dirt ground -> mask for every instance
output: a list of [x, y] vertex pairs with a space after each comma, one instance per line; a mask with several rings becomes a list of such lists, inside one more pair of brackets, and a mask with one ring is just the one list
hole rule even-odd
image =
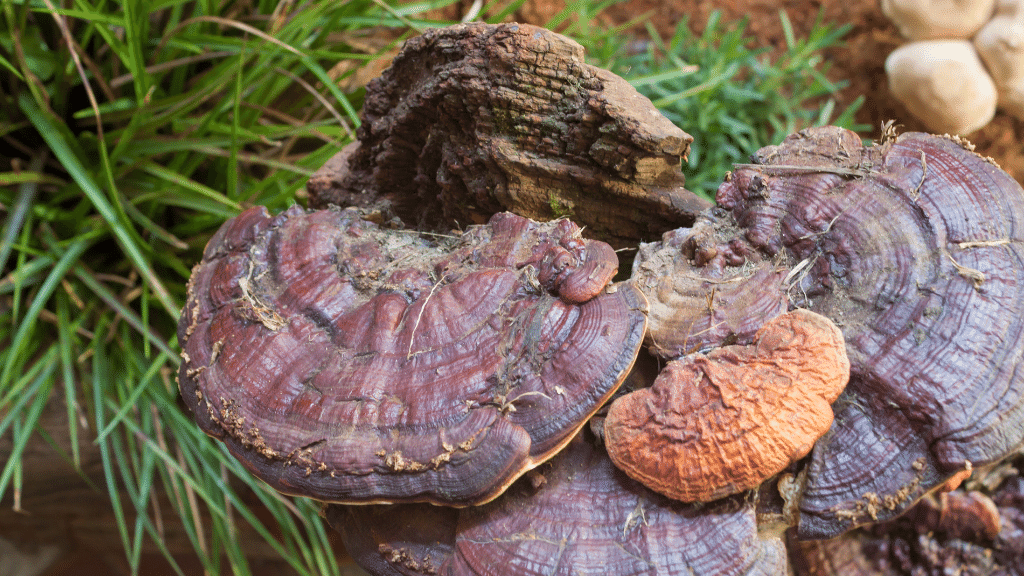
[[[834, 81], [843, 80], [849, 83], [839, 96], [840, 110], [863, 94], [865, 101], [857, 116], [857, 121], [874, 127], [875, 133], [863, 135], [875, 136], [882, 122], [892, 119], [903, 126], [903, 131], [926, 131], [921, 123], [890, 95], [883, 63], [888, 54], [904, 41], [882, 13], [876, 0], [628, 0], [610, 7], [605, 16], [613, 22], [624, 22], [646, 12], [652, 15], [651, 21], [664, 37], [669, 37], [683, 16], [689, 15], [691, 27], [697, 32], [703, 30], [710, 12], [721, 9], [725, 21], [749, 17], [748, 34], [757, 36], [763, 46], [780, 47], [785, 42], [778, 11], [785, 10], [798, 36], [806, 36], [821, 11], [825, 22], [837, 25], [849, 23], [853, 27], [844, 38], [845, 45], [828, 51], [826, 56], [832, 65], [829, 76]], [[1020, 182], [1024, 182], [1024, 122], [1000, 112], [988, 126], [967, 136], [980, 154], [991, 157]], [[562, 0], [536, 0], [524, 7], [518, 16], [532, 23], [541, 23], [564, 7]]]

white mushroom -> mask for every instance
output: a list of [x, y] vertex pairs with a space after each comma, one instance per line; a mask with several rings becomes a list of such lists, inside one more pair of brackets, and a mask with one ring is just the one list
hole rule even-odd
[[966, 134], [985, 126], [994, 117], [997, 94], [995, 84], [984, 68], [972, 44], [961, 40], [908, 42], [888, 55], [885, 66], [891, 92], [900, 101], [934, 133]]
[[[881, 0], [882, 11], [894, 24], [902, 35], [911, 40], [941, 39], [968, 39], [976, 33], [992, 15], [996, 0]], [[1000, 2], [1009, 2], [1015, 0], [1000, 0]]]
[[999, 104], [1006, 112], [1024, 120], [1024, 13], [1017, 2], [1017, 10], [1007, 10], [984, 26], [974, 39], [975, 46], [993, 79], [998, 91]]

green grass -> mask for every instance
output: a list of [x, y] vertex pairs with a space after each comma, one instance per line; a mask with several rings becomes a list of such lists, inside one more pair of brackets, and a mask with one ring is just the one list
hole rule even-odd
[[[19, 458], [32, 435], [46, 402], [61, 396], [71, 440], [67, 460], [77, 467], [82, 449], [97, 445], [102, 458], [104, 484], [131, 569], [137, 572], [144, 540], [163, 546], [157, 526], [162, 511], [153, 508], [152, 489], [164, 490], [205, 568], [209, 573], [249, 573], [245, 542], [238, 541], [232, 522], [246, 522], [300, 574], [337, 574], [314, 502], [284, 499], [245, 472], [220, 444], [205, 437], [181, 410], [173, 380], [179, 361], [174, 334], [187, 277], [208, 238], [224, 220], [257, 203], [278, 211], [291, 203], [309, 175], [350, 138], [357, 121], [358, 95], [341, 93], [330, 68], [342, 60], [359, 64], [376, 57], [356, 50], [349, 44], [370, 26], [408, 31], [414, 12], [384, 9], [372, 1], [288, 4], [166, 1], [122, 3], [76, 0], [60, 10], [45, 0], [2, 3], [0, 34], [0, 147], [21, 163], [0, 165], [0, 200], [6, 211], [0, 270], [0, 434], [10, 434], [15, 448], [0, 470], [0, 496], [10, 503], [27, 481]], [[271, 522], [260, 521], [242, 495], [249, 490], [270, 513]]]
[[688, 188], [711, 198], [725, 174], [736, 163], [748, 162], [750, 153], [761, 147], [779, 142], [786, 135], [807, 127], [831, 124], [862, 131], [868, 127], [855, 124], [853, 116], [861, 104], [860, 100], [841, 111], [836, 111], [834, 95], [844, 84], [829, 81], [825, 74], [829, 70], [822, 51], [837, 45], [850, 26], [828, 26], [821, 21], [821, 13], [807, 38], [796, 38], [785, 12], [779, 11], [780, 23], [785, 33], [786, 47], [778, 56], [759, 46], [756, 38], [745, 34], [745, 22], [722, 23], [719, 12], [712, 13], [702, 34], [693, 34], [686, 20], [679, 23], [673, 37], [664, 43], [651, 31], [652, 42], [644, 53], [615, 60], [612, 68], [628, 79], [670, 119], [694, 137], [688, 161], [683, 168]]
[[[13, 450], [0, 469], [0, 501], [10, 506], [28, 481], [20, 457], [33, 436], [59, 446], [37, 423], [48, 402], [60, 402], [71, 443], [62, 458], [77, 468], [83, 449], [97, 448], [103, 461], [102, 489], [110, 501], [129, 566], [137, 573], [145, 541], [161, 547], [160, 522], [178, 516], [206, 572], [248, 574], [247, 543], [238, 540], [233, 523], [246, 522], [300, 574], [337, 574], [315, 502], [283, 498], [246, 473], [220, 444], [204, 436], [181, 409], [174, 380], [179, 361], [175, 330], [186, 281], [207, 240], [224, 220], [257, 203], [277, 212], [293, 202], [310, 174], [353, 136], [362, 94], [342, 92], [337, 81], [378, 56], [360, 51], [366, 37], [399, 39], [432, 24], [422, 15], [453, 0], [389, 6], [382, 0], [323, 2], [144, 0], [116, 3], [103, 0], [71, 0], [58, 7], [50, 0], [0, 0], [0, 159], [0, 208], [4, 217], [0, 253], [0, 433], [13, 439]], [[790, 37], [790, 49], [782, 59], [771, 63], [742, 36], [742, 26], [712, 22], [703, 36], [693, 37], [683, 27], [667, 44], [653, 43], [646, 54], [630, 55], [625, 30], [599, 27], [596, 16], [607, 3], [584, 0], [574, 4], [551, 22], [582, 42], [593, 62], [625, 75], [696, 139], [688, 168], [691, 187], [708, 191], [734, 162], [796, 127], [827, 121], [832, 111], [827, 96], [837, 88], [822, 76], [820, 49], [836, 41], [843, 31], [822, 26], [806, 41]], [[483, 7], [490, 21], [500, 20], [523, 3], [519, 1]], [[173, 509], [157, 510], [153, 490], [164, 492]], [[247, 493], [269, 511], [269, 520], [258, 519]], [[353, 64], [340, 73], [339, 61]]]

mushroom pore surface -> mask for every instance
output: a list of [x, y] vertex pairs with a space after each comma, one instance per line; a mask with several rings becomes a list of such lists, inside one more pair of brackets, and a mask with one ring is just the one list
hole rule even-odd
[[387, 230], [361, 219], [356, 209], [306, 212], [295, 206], [275, 217], [256, 207], [227, 222], [211, 241], [189, 284], [187, 308], [178, 327], [184, 360], [179, 376], [182, 395], [203, 430], [220, 439], [256, 475], [282, 492], [339, 502], [428, 502], [453, 505], [479, 504], [496, 496], [517, 477], [557, 452], [614, 391], [632, 365], [645, 327], [646, 299], [628, 284], [605, 288], [617, 268], [615, 254], [607, 244], [580, 239], [578, 227], [565, 219], [542, 224], [504, 212], [460, 235], [428, 242], [415, 232]]
[[639, 390], [614, 401], [605, 420], [605, 440], [611, 460], [622, 470], [655, 491], [683, 501], [708, 501], [756, 487], [808, 453], [833, 420], [829, 404], [837, 398], [849, 378], [849, 365], [840, 330], [824, 316], [805, 310], [796, 310], [772, 319], [757, 332], [752, 345], [732, 345], [671, 361], [650, 388]]

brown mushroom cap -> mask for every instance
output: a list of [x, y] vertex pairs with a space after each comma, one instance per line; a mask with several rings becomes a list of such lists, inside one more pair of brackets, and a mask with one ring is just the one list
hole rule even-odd
[[833, 319], [843, 330], [851, 363], [851, 382], [834, 406], [835, 423], [814, 449], [801, 502], [800, 536], [829, 537], [862, 523], [893, 518], [929, 490], [965, 468], [1000, 460], [1024, 441], [1024, 380], [1019, 375], [1024, 353], [1024, 191], [1009, 175], [974, 153], [961, 140], [915, 133], [887, 137], [880, 146], [864, 147], [856, 134], [836, 128], [806, 130], [757, 153], [755, 165], [742, 166], [719, 190], [718, 203], [733, 214], [746, 239], [761, 252], [783, 259], [802, 274], [794, 275], [789, 294], [795, 305], [808, 307]]
[[704, 355], [692, 355], [668, 363], [651, 388], [639, 390], [614, 401], [605, 422], [605, 440], [610, 457], [617, 467], [655, 491], [683, 501], [708, 501], [756, 487], [808, 453], [833, 420], [829, 404], [837, 398], [849, 378], [849, 364], [840, 330], [824, 316], [805, 310], [796, 310], [770, 320], [756, 333], [753, 345], [720, 347]]
[[786, 543], [797, 576], [865, 576], [883, 574], [958, 574], [963, 576], [1024, 575], [1024, 481], [1016, 473], [989, 495], [980, 492], [959, 490], [926, 497], [897, 519], [857, 530], [829, 541], [798, 541], [792, 538]]
[[368, 85], [357, 141], [309, 181], [311, 207], [362, 205], [369, 198], [387, 198], [402, 221], [427, 228], [485, 222], [492, 213], [507, 210], [539, 221], [568, 215], [594, 236], [618, 245], [634, 245], [637, 239], [651, 239], [670, 229], [687, 224], [711, 204], [684, 189], [680, 164], [693, 138], [675, 126], [622, 78], [586, 63], [581, 45], [557, 33], [528, 25], [471, 23], [430, 30], [406, 43], [390, 68]]
[[482, 507], [439, 510], [428, 505], [378, 506], [328, 506], [327, 520], [339, 531], [350, 554], [374, 576], [390, 575], [509, 576], [601, 574], [624, 576], [689, 576], [695, 574], [747, 575], [786, 575], [788, 562], [779, 536], [759, 534], [753, 505], [745, 498], [730, 498], [707, 504], [682, 504], [651, 492], [616, 469], [585, 431], [547, 464], [516, 483], [501, 497]]
[[789, 303], [785, 281], [790, 271], [787, 267], [761, 258], [758, 252], [736, 238], [738, 231], [729, 224], [731, 217], [724, 211], [717, 208], [704, 213], [694, 226], [665, 233], [661, 242], [641, 244], [635, 260], [631, 281], [647, 295], [650, 306], [648, 331], [646, 337], [652, 353], [664, 358], [676, 358], [698, 351], [703, 352], [728, 343], [749, 343], [765, 321], [786, 311]]
[[542, 224], [509, 214], [496, 214], [489, 225], [472, 227], [461, 236], [429, 242], [407, 231], [387, 231], [361, 219], [355, 210], [306, 212], [295, 206], [275, 218], [257, 207], [226, 223], [209, 244], [190, 281], [188, 305], [178, 328], [184, 360], [179, 376], [182, 394], [204, 431], [220, 439], [253, 473], [283, 492], [340, 502], [388, 502], [421, 501], [458, 505], [476, 504], [492, 499], [520, 475], [556, 453], [616, 389], [633, 362], [643, 334], [646, 306], [643, 296], [629, 285], [605, 286], [616, 270], [615, 254], [606, 244], [580, 239], [578, 227], [566, 220]]
[[[805, 130], [757, 153], [754, 164], [740, 165], [718, 190], [720, 212], [707, 217], [714, 227], [709, 235], [699, 221], [690, 232], [711, 239], [702, 265], [686, 253], [688, 231], [680, 231], [678, 267], [657, 282], [637, 282], [657, 310], [661, 296], [691, 282], [695, 294], [712, 292], [704, 277], [742, 283], [764, 267], [781, 266], [788, 270], [781, 283], [791, 306], [807, 307], [828, 317], [842, 328], [851, 364], [850, 384], [834, 404], [835, 422], [813, 451], [800, 504], [800, 537], [830, 538], [861, 524], [894, 518], [927, 492], [967, 468], [999, 460], [1024, 441], [1024, 385], [1018, 368], [1024, 361], [1024, 190], [997, 166], [973, 153], [962, 139], [911, 133], [898, 136], [887, 130], [882, 144], [866, 148], [855, 133], [833, 127]], [[659, 317], [652, 313], [650, 333], [665, 333]], [[679, 343], [701, 336], [683, 330], [673, 337]], [[709, 313], [698, 308], [690, 322], [702, 331], [701, 316]], [[633, 272], [645, 266], [641, 250]], [[667, 242], [646, 253], [671, 250]], [[779, 289], [769, 283], [772, 300]]]

